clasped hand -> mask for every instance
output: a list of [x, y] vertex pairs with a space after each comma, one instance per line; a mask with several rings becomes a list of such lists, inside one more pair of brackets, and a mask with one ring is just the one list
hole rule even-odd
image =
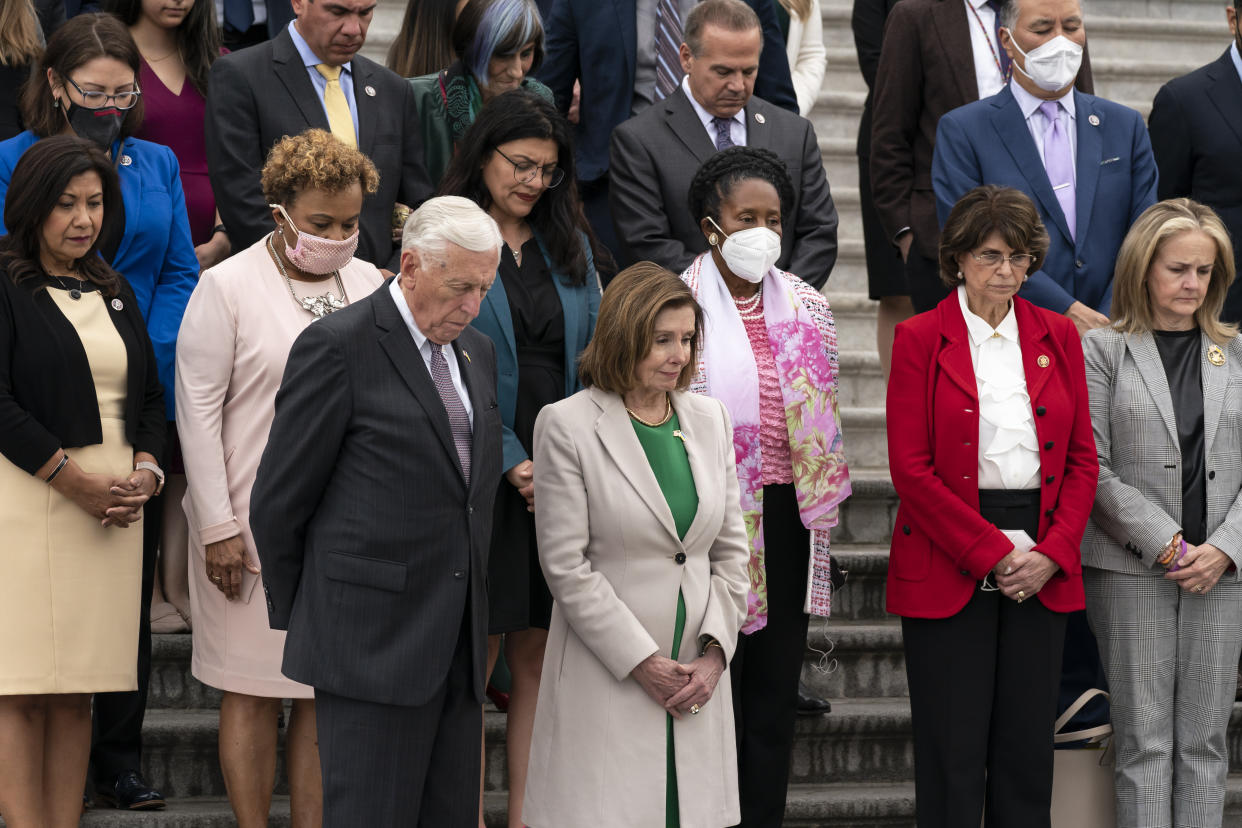
[[83, 510], [100, 521], [103, 527], [113, 526], [124, 528], [141, 519], [141, 507], [154, 493], [158, 484], [154, 474], [147, 470], [136, 470], [127, 477], [119, 478], [104, 474], [82, 472], [72, 475], [63, 475], [64, 483], [58, 478], [56, 488]]
[[1198, 594], [1203, 594], [1212, 589], [1232, 562], [1230, 558], [1218, 548], [1206, 543], [1198, 546], [1188, 545], [1187, 551], [1181, 560], [1177, 571], [1165, 573], [1165, 578], [1177, 582], [1182, 589]]
[[1015, 548], [992, 568], [996, 584], [1005, 596], [1019, 602], [1035, 596], [1060, 567], [1049, 558], [1033, 548], [1024, 552]]
[[706, 652], [688, 664], [681, 664], [658, 653], [651, 655], [632, 670], [631, 675], [649, 696], [654, 701], [675, 718], [681, 719], [683, 711], [688, 711], [695, 705], [703, 708], [710, 700], [725, 666], [723, 649], [712, 646]]

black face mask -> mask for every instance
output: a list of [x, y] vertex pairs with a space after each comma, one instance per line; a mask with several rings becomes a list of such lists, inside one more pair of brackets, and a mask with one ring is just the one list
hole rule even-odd
[[94, 143], [106, 152], [110, 152], [113, 144], [119, 136], [126, 113], [113, 106], [108, 106], [98, 109], [90, 109], [69, 101], [66, 111], [68, 121], [75, 134]]

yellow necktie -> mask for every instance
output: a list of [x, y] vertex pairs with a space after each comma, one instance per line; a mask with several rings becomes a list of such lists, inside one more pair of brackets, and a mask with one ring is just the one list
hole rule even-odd
[[341, 67], [318, 63], [315, 68], [326, 81], [326, 87], [324, 93], [324, 103], [331, 131], [336, 138], [352, 148], [357, 148], [357, 140], [354, 126], [347, 101], [339, 81]]

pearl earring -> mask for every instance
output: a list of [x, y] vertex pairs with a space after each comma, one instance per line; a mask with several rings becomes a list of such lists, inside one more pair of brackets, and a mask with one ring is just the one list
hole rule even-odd
[[708, 237], [709, 245], [713, 246], [717, 245], [719, 240], [717, 234], [713, 232]]

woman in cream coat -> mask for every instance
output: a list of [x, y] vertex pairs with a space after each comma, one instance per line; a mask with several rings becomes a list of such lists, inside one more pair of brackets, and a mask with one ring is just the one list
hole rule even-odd
[[722, 828], [740, 820], [730, 682], [726, 671], [746, 609], [748, 549], [740, 510], [730, 422], [721, 402], [683, 392], [694, 370], [701, 314], [688, 289], [673, 274], [647, 262], [619, 273], [602, 298], [595, 336], [581, 359], [584, 390], [541, 411], [535, 430], [535, 509], [540, 560], [555, 602], [543, 666], [523, 818], [533, 828], [626, 828], [658, 826]]
[[267, 826], [276, 767], [278, 719], [283, 698], [294, 698], [285, 750], [295, 824], [319, 824], [321, 797], [312, 689], [280, 674], [285, 632], [270, 629], [259, 573], [261, 563], [248, 522], [252, 487], [274, 414], [275, 399], [293, 339], [315, 320], [373, 292], [383, 280], [376, 267], [352, 257], [364, 192], [374, 192], [379, 177], [369, 159], [321, 129], [277, 142], [261, 174], [265, 198], [272, 204], [275, 232], [204, 273], [188, 304], [178, 339], [176, 392], [188, 490], [184, 505], [190, 529], [190, 593], [194, 620], [192, 674], [202, 682], [223, 691], [219, 735], [221, 767], [239, 828]]

